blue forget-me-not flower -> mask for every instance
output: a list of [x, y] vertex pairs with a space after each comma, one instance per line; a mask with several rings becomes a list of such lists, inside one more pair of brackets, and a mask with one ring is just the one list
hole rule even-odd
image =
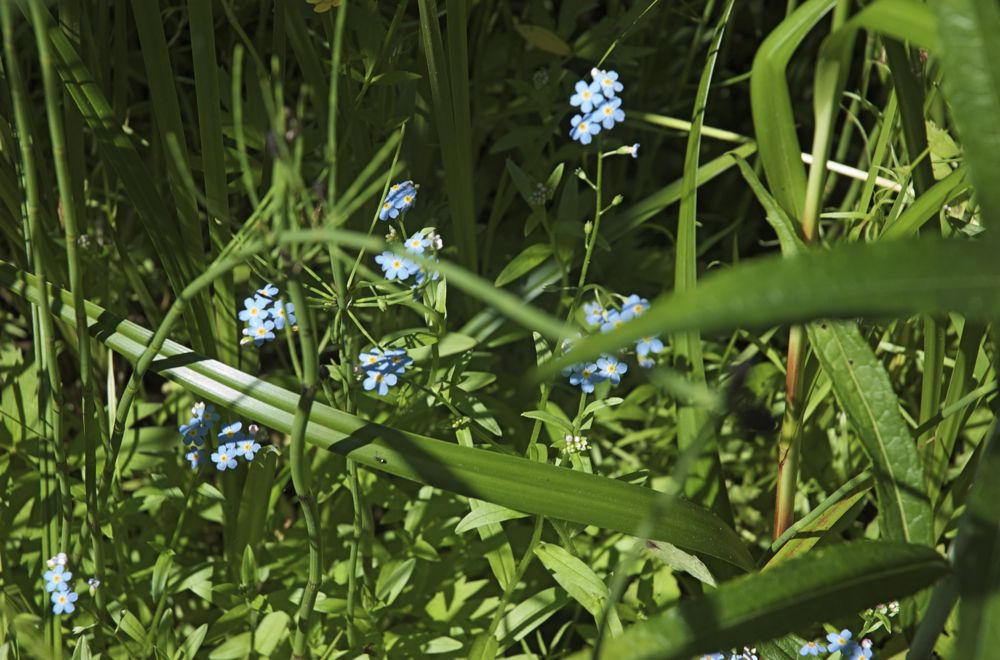
[[223, 442], [238, 442], [244, 439], [245, 436], [242, 432], [242, 422], [237, 421], [225, 426], [218, 435], [219, 440]]
[[652, 353], [659, 353], [663, 351], [664, 347], [663, 343], [658, 336], [644, 336], [637, 340], [636, 341], [636, 352], [638, 356], [645, 357]]
[[615, 124], [623, 122], [625, 118], [625, 113], [620, 108], [622, 102], [620, 98], [612, 98], [601, 105], [597, 112], [593, 113], [599, 118], [604, 129], [609, 129], [613, 128]]
[[235, 469], [237, 465], [235, 458], [235, 445], [227, 443], [218, 448], [216, 452], [212, 453], [210, 458], [216, 465], [217, 470], [222, 471], [229, 469]]
[[273, 306], [269, 311], [274, 323], [276, 330], [283, 330], [287, 322], [293, 325], [297, 322], [294, 313], [295, 309], [293, 303], [286, 303], [282, 304], [282, 301], [276, 301]]
[[581, 363], [572, 366], [569, 370], [568, 376], [570, 384], [574, 386], [579, 386], [584, 393], [593, 393], [597, 383], [603, 379], [601, 375], [597, 364], [593, 363]]
[[615, 70], [602, 70], [595, 68], [591, 70], [592, 81], [598, 85], [601, 93], [606, 99], [615, 97], [617, 93], [623, 91], [623, 84], [618, 81], [619, 75]]
[[272, 298], [278, 293], [278, 289], [274, 285], [269, 282], [265, 284], [265, 286], [255, 292], [258, 296], [262, 296], [268, 298]]
[[407, 239], [404, 244], [407, 252], [415, 254], [423, 254], [425, 249], [426, 248], [431, 246], [431, 239], [424, 235], [422, 231], [418, 231]]
[[380, 396], [386, 395], [391, 387], [397, 383], [398, 379], [397, 375], [393, 373], [387, 373], [375, 370], [366, 371], [366, 378], [363, 382], [363, 388], [367, 391], [376, 390]]
[[630, 320], [644, 313], [650, 306], [649, 301], [641, 297], [636, 294], [632, 294], [625, 299], [622, 305], [621, 316], [624, 321]]
[[269, 313], [267, 307], [271, 301], [263, 297], [247, 297], [244, 301], [244, 309], [239, 312], [239, 320], [251, 323], [254, 321], [267, 319]]
[[51, 599], [53, 606], [53, 613], [57, 615], [62, 614], [71, 614], [75, 609], [74, 603], [78, 600], [78, 594], [72, 591], [64, 590], [66, 591], [57, 591], [51, 595]]
[[621, 313], [616, 310], [608, 310], [605, 315], [605, 320], [601, 327], [601, 332], [604, 333], [620, 328], [624, 324], [627, 319], [622, 318]]
[[254, 440], [254, 438], [244, 438], [244, 439], [236, 443], [236, 455], [244, 457], [248, 461], [252, 461], [256, 453], [260, 451], [261, 445]]
[[826, 647], [822, 644], [815, 641], [808, 641], [799, 650], [799, 655], [802, 656], [808, 656], [806, 655], [816, 656], [820, 653], [826, 653]]
[[572, 128], [570, 134], [571, 138], [578, 141], [582, 144], [586, 145], [591, 143], [594, 135], [596, 135], [600, 132], [601, 128], [598, 118], [593, 117], [593, 113], [589, 115], [575, 115], [571, 120], [571, 124]]
[[275, 330], [275, 322], [269, 320], [263, 321], [259, 320], [252, 321], [248, 327], [244, 329], [244, 334], [258, 347], [266, 343], [275, 339], [274, 328]]
[[844, 649], [853, 644], [852, 639], [852, 632], [846, 629], [842, 629], [839, 633], [830, 633], [826, 636], [829, 643], [828, 650], [831, 653]]
[[197, 469], [200, 465], [204, 457], [204, 452], [200, 449], [193, 449], [185, 454], [185, 459], [189, 461], [191, 469]]
[[583, 309], [586, 315], [586, 322], [592, 326], [600, 325], [606, 320], [607, 314], [606, 310], [598, 302], [594, 301], [594, 302], [584, 304]]
[[68, 590], [68, 581], [72, 579], [72, 573], [65, 570], [64, 565], [56, 565], [54, 568], [44, 573], [44, 578], [46, 581], [46, 590], [50, 592], [55, 591], [64, 591]]
[[381, 265], [387, 280], [406, 280], [411, 275], [419, 271], [419, 266], [412, 261], [390, 251], [386, 251], [375, 257], [376, 262]]
[[598, 359], [596, 363], [600, 374], [602, 378], [608, 380], [614, 385], [618, 385], [621, 380], [621, 375], [628, 371], [628, 366], [613, 356], [605, 355]]
[[584, 80], [579, 80], [575, 87], [576, 93], [570, 97], [570, 106], [579, 107], [583, 113], [588, 113], [592, 112], [594, 108], [604, 101], [604, 97], [601, 94], [601, 85], [597, 81], [588, 83]]
[[381, 205], [378, 217], [384, 221], [397, 218], [401, 213], [410, 209], [415, 202], [418, 188], [412, 181], [409, 180], [392, 185]]

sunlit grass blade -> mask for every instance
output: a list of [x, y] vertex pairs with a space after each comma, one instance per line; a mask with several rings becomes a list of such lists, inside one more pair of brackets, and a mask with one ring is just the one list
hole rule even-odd
[[800, 160], [801, 147], [795, 129], [796, 124], [786, 77], [786, 70], [792, 55], [813, 28], [836, 4], [835, 0], [810, 0], [802, 5], [790, 15], [766, 38], [757, 51], [753, 63], [751, 79], [751, 106], [757, 142], [766, 177], [773, 195], [790, 216], [798, 218], [803, 214], [806, 183], [805, 170]]
[[[465, 447], [372, 423], [315, 402], [305, 431], [308, 442], [347, 456], [360, 463], [388, 473], [525, 512], [632, 533], [644, 525], [646, 514], [663, 494], [617, 480], [561, 468], [510, 455]], [[151, 368], [208, 400], [283, 432], [289, 432], [299, 398], [296, 394], [199, 355], [169, 340]], [[667, 513], [656, 520], [649, 538], [667, 541], [682, 548], [715, 557], [748, 570], [753, 565], [749, 554], [736, 533], [712, 513], [681, 498], [669, 498], [663, 506]], [[152, 333], [87, 302], [87, 312], [93, 336], [132, 361], [140, 356]], [[43, 299], [36, 279], [0, 262], [0, 283], [31, 301]], [[53, 309], [67, 323], [73, 324], [70, 294], [59, 290]]]
[[663, 660], [689, 658], [695, 654], [765, 641], [808, 626], [850, 615], [876, 604], [915, 593], [948, 573], [948, 562], [932, 549], [903, 543], [858, 541], [829, 547], [789, 561], [763, 572], [742, 577], [725, 584], [710, 594], [684, 602], [654, 618], [634, 625], [618, 638], [607, 642], [600, 657], [657, 658]]
[[687, 294], [658, 298], [647, 312], [614, 331], [584, 339], [565, 357], [550, 364], [542, 373], [552, 373], [568, 364], [614, 350], [643, 336], [694, 328], [706, 333], [727, 331], [737, 328], [766, 328], [777, 324], [803, 322], [820, 318], [871, 317], [905, 317], [924, 312], [956, 311], [972, 319], [989, 319], [1000, 304], [1000, 263], [996, 258], [996, 245], [989, 241], [931, 240], [895, 241], [865, 245], [845, 245], [828, 251], [796, 255], [790, 258], [766, 257], [741, 264], [725, 272], [704, 279], [697, 289]]

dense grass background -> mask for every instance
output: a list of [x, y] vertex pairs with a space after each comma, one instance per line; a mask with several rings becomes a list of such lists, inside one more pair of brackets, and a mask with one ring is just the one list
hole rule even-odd
[[[994, 66], [1000, 11], [991, 0], [539, 2], [74, 1], [0, 0], [4, 44], [0, 154], [0, 646], [3, 657], [565, 657], [685, 657], [715, 652], [793, 659], [804, 643], [848, 628], [880, 657], [993, 657], [998, 610], [994, 345], [991, 323], [1000, 309], [1000, 273], [989, 225], [1000, 212], [1000, 70]], [[262, 451], [232, 471], [188, 467], [179, 429], [199, 400], [213, 404], [226, 422], [257, 423]], [[573, 86], [596, 66], [619, 72], [626, 120], [584, 146], [569, 138]], [[386, 280], [373, 256], [420, 228], [432, 228], [444, 243], [423, 266], [441, 275], [418, 291]], [[295, 306], [297, 323], [260, 348], [241, 343], [241, 302], [269, 281]], [[384, 397], [366, 389], [358, 354], [376, 345], [405, 348], [415, 364]], [[583, 394], [559, 370], [620, 351], [630, 368], [619, 384]], [[618, 306], [631, 293], [654, 301], [646, 313], [607, 334], [587, 325], [584, 302]], [[72, 614], [53, 615], [45, 560], [64, 551], [79, 599]], [[419, 185], [415, 206], [394, 223], [375, 220], [389, 185], [405, 179]], [[666, 346], [648, 370], [635, 363], [634, 341], [657, 334]], [[567, 451], [566, 435], [586, 438], [586, 451]], [[638, 142], [638, 158], [615, 151]]]

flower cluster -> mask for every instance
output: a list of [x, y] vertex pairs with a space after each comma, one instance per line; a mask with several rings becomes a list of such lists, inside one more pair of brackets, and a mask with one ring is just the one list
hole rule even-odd
[[[622, 376], [628, 371], [628, 365], [614, 355], [602, 355], [596, 362], [576, 364], [564, 371], [571, 385], [580, 387], [584, 393], [592, 393], [598, 383], [606, 380], [615, 385], [619, 384]], [[649, 307], [649, 301], [635, 294], [624, 297], [620, 310], [613, 307], [607, 308], [596, 301], [585, 303], [583, 307], [587, 324], [592, 327], [599, 327], [601, 332], [609, 332], [620, 327], [630, 320], [644, 313]], [[655, 364], [654, 356], [663, 351], [664, 345], [658, 336], [645, 336], [635, 341], [635, 353], [640, 367], [649, 368]]]
[[61, 552], [47, 560], [46, 564], [49, 569], [43, 576], [46, 583], [45, 587], [47, 592], [51, 593], [50, 599], [53, 604], [53, 614], [71, 614], [76, 609], [74, 604], [78, 599], [78, 594], [69, 587], [73, 574], [66, 569], [67, 555]]
[[435, 271], [428, 273], [427, 269], [416, 262], [412, 257], [417, 254], [424, 258], [436, 261], [438, 251], [443, 248], [443, 241], [433, 228], [425, 228], [414, 233], [401, 244], [404, 249], [403, 254], [393, 251], [386, 251], [375, 257], [375, 261], [380, 265], [387, 280], [405, 281], [411, 276], [415, 276], [415, 283], [411, 288], [416, 288], [428, 281], [433, 281], [439, 279], [439, 273]]
[[587, 450], [589, 447], [589, 443], [583, 436], [568, 434], [565, 437], [565, 446], [564, 451], [569, 454], [574, 453], [580, 453]]
[[818, 656], [822, 653], [828, 653], [832, 654], [838, 652], [844, 660], [867, 660], [873, 657], [871, 640], [863, 639], [859, 642], [852, 640], [853, 635], [851, 631], [844, 629], [837, 633], [829, 633], [826, 638], [827, 644], [815, 641], [810, 641], [804, 644], [799, 650], [799, 656]]
[[288, 324], [294, 331], [296, 322], [294, 305], [275, 298], [278, 293], [278, 288], [269, 283], [262, 288], [257, 290], [254, 296], [244, 299], [244, 309], [239, 312], [239, 319], [247, 323], [242, 331], [243, 337], [240, 343], [244, 345], [251, 342], [258, 347], [275, 339], [275, 331], [282, 331]]
[[414, 205], [419, 187], [410, 180], [407, 180], [391, 186], [380, 208], [378, 216], [379, 220], [386, 221], [399, 217], [401, 213], [404, 213]]
[[367, 391], [375, 390], [380, 396], [385, 396], [391, 387], [397, 384], [399, 376], [404, 374], [406, 370], [413, 362], [404, 349], [387, 349], [383, 350], [376, 347], [369, 351], [360, 353], [358, 360], [358, 371], [364, 374], [363, 388]]
[[625, 114], [621, 107], [622, 100], [617, 94], [623, 90], [623, 84], [618, 81], [618, 73], [610, 70], [606, 71], [595, 68], [591, 70], [591, 82], [582, 79], [576, 83], [575, 90], [569, 101], [571, 106], [579, 108], [580, 112], [572, 117], [570, 137], [584, 145], [589, 144], [602, 129], [608, 130], [625, 120]]
[[[217, 451], [211, 453], [210, 457], [218, 470], [235, 469], [237, 465], [236, 458], [243, 457], [247, 462], [252, 461], [262, 446], [254, 439], [260, 428], [256, 424], [250, 424], [248, 428], [249, 436], [242, 432], [242, 422], [234, 422], [224, 426], [217, 435], [218, 441]], [[214, 410], [213, 406], [200, 402], [191, 407], [192, 417], [188, 423], [179, 427], [187, 452], [184, 456], [190, 463], [192, 469], [197, 469], [203, 461], [207, 450], [203, 447], [207, 436], [220, 417]]]

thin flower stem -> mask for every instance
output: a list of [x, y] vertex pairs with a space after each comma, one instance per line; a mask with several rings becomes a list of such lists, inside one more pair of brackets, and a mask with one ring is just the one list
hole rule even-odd
[[597, 160], [597, 169], [595, 189], [595, 218], [587, 239], [584, 257], [574, 299], [569, 311], [570, 318], [575, 312], [579, 305], [581, 299], [593, 253], [599, 231], [602, 214], [602, 202], [603, 154], [598, 151]]

